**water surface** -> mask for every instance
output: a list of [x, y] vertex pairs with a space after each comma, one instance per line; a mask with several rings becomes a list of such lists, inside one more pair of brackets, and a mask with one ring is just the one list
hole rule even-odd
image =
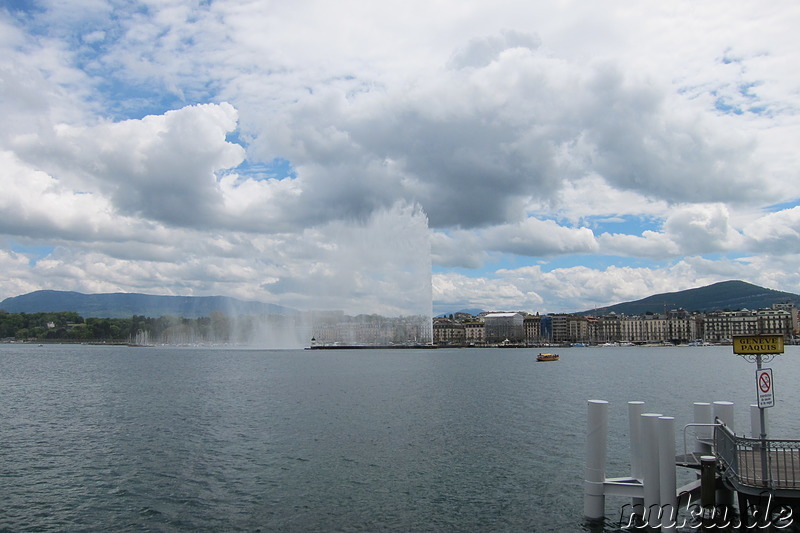
[[[648, 410], [675, 416], [678, 429], [691, 421], [693, 401], [735, 401], [737, 429], [749, 429], [748, 405], [755, 401], [755, 366], [732, 354], [731, 347], [679, 348], [563, 348], [560, 362], [536, 363], [535, 350], [493, 349], [283, 351], [0, 344], [0, 531], [578, 531], [582, 529], [582, 484], [585, 449], [586, 400], [603, 399], [611, 401], [608, 476], [628, 474], [627, 400], [645, 400]], [[800, 438], [800, 421], [796, 416], [800, 370], [797, 347], [787, 347], [787, 353], [768, 365], [774, 369], [776, 406], [770, 409], [771, 436]], [[609, 500], [607, 531], [613, 531], [621, 502]]]

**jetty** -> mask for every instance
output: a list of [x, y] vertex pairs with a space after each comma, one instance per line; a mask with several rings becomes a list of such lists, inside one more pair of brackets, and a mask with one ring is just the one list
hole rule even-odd
[[[765, 409], [773, 405], [771, 370], [761, 365], [783, 351], [783, 341], [772, 336], [749, 336], [734, 340], [734, 353], [758, 365], [756, 376], [757, 404], [750, 405], [750, 438], [736, 433], [734, 425], [734, 404], [728, 401], [698, 402], [693, 403], [693, 421], [682, 429], [683, 450], [677, 450], [675, 418], [654, 412], [645, 412], [645, 401], [628, 401], [630, 452], [630, 474], [622, 477], [607, 477], [605, 467], [607, 451], [608, 417], [609, 402], [602, 400], [588, 400], [586, 463], [584, 482], [584, 516], [588, 523], [602, 523], [606, 516], [605, 501], [607, 496], [630, 498], [628, 525], [666, 532], [678, 531], [686, 527], [721, 530], [732, 527], [738, 530], [765, 530], [800, 531], [800, 440], [769, 439]], [[682, 486], [677, 487], [677, 467], [697, 470], [696, 479]]]

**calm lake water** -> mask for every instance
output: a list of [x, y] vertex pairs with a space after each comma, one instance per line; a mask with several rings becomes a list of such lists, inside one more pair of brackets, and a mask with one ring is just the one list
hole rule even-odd
[[[684, 447], [680, 428], [692, 421], [692, 402], [724, 400], [736, 402], [736, 429], [749, 433], [749, 404], [755, 402], [755, 365], [733, 355], [730, 347], [664, 348], [561, 348], [559, 363], [536, 363], [535, 350], [491, 349], [285, 351], [44, 345], [0, 345], [0, 531], [581, 531], [587, 399], [610, 400], [609, 477], [628, 474], [627, 401], [644, 400], [648, 410], [676, 417], [678, 452]], [[789, 347], [769, 365], [774, 371], [776, 406], [769, 410], [771, 437], [800, 438], [799, 347]], [[622, 501], [608, 500], [606, 531], [616, 531]]]

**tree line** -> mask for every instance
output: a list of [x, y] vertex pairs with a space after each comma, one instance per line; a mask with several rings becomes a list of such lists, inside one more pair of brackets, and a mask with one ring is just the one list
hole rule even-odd
[[210, 316], [192, 319], [170, 316], [163, 316], [156, 318], [134, 315], [129, 318], [85, 318], [74, 312], [10, 313], [0, 310], [0, 340], [26, 342], [24, 341], [109, 342], [134, 342], [138, 338], [146, 338], [153, 342], [163, 342], [172, 344], [206, 342], [227, 342], [255, 327], [251, 320], [238, 320], [234, 323], [225, 314], [213, 312]]

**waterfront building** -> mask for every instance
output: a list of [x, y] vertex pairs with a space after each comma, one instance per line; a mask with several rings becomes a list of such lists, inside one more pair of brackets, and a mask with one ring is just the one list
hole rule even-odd
[[494, 313], [489, 313], [484, 316], [484, 324], [485, 328], [486, 342], [490, 344], [496, 344], [505, 342], [516, 343], [520, 343], [524, 341], [523, 314], [516, 312], [498, 312]]
[[465, 329], [465, 344], [472, 346], [481, 346], [486, 344], [485, 329], [484, 323], [481, 321], [470, 321], [463, 324]]
[[709, 313], [705, 315], [703, 323], [703, 340], [711, 343], [729, 342], [734, 335], [778, 334], [782, 335], [787, 339], [791, 339], [793, 332], [791, 315], [789, 311], [781, 309], [767, 309], [756, 311], [750, 311], [746, 309], [739, 311], [722, 311]]
[[704, 320], [704, 329], [703, 340], [707, 342], [717, 343], [724, 342], [730, 342], [734, 335], [753, 335], [758, 333], [758, 324], [756, 319], [752, 315], [748, 309], [741, 311], [719, 311], [706, 314]]
[[541, 337], [542, 341], [547, 342], [552, 342], [552, 315], [546, 315], [541, 317]]
[[611, 337], [607, 342], [616, 342], [645, 343], [657, 337], [660, 341], [662, 337], [662, 332], [663, 328], [660, 320], [656, 320], [655, 316], [651, 314], [631, 317], [623, 316], [618, 319], [619, 331], [619, 338], [615, 338]]
[[542, 317], [537, 314], [535, 315], [530, 315], [524, 316], [523, 321], [524, 336], [526, 344], [532, 344], [534, 345], [541, 344], [545, 341], [542, 335]]
[[551, 333], [550, 342], [557, 344], [567, 343], [570, 342], [569, 329], [569, 320], [571, 315], [563, 314], [553, 314], [551, 317]]
[[566, 341], [570, 343], [587, 343], [592, 336], [593, 323], [586, 317], [577, 315], [570, 315], [567, 320], [567, 337]]
[[438, 317], [433, 319], [433, 343], [437, 345], [449, 345], [462, 346], [466, 344], [466, 326], [452, 319]]
[[620, 342], [621, 338], [621, 321], [619, 316], [614, 313], [598, 317], [596, 324], [596, 342], [599, 344]]
[[435, 344], [477, 346], [505, 344], [524, 344], [528, 345], [585, 343], [590, 344], [622, 343], [643, 344], [685, 344], [699, 341], [713, 343], [728, 343], [734, 335], [749, 334], [782, 334], [788, 343], [797, 336], [798, 310], [791, 303], [760, 310], [718, 311], [707, 313], [691, 313], [683, 309], [675, 309], [662, 313], [650, 313], [632, 316], [611, 314], [598, 316], [588, 316], [564, 314], [534, 315], [516, 312], [503, 312], [483, 313], [477, 317], [464, 314], [448, 319], [436, 319], [434, 323], [434, 339]]
[[586, 319], [587, 320], [588, 334], [584, 341], [578, 341], [586, 344], [597, 344], [598, 326], [598, 318], [594, 316], [587, 316]]
[[787, 311], [790, 315], [791, 319], [792, 335], [797, 336], [800, 332], [800, 314], [794, 304], [790, 302], [786, 303], [773, 304], [771, 308], [775, 310], [782, 310]]
[[685, 344], [698, 338], [695, 318], [692, 314], [683, 309], [670, 310], [666, 315], [666, 334], [665, 342], [677, 344]]
[[793, 331], [793, 323], [790, 311], [781, 309], [762, 309], [755, 312], [758, 322], [759, 332], [765, 334], [777, 334], [784, 335], [785, 338], [791, 338]]

